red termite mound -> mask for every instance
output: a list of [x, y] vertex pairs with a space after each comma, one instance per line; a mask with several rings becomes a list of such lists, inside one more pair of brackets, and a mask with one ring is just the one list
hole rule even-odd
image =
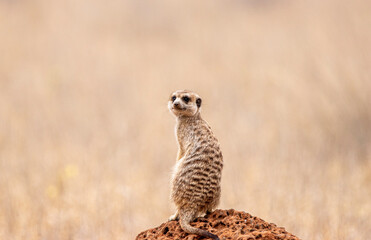
[[[203, 217], [197, 218], [191, 225], [198, 228], [204, 229], [218, 236], [222, 240], [232, 239], [241, 240], [253, 240], [257, 239], [262, 240], [297, 240], [299, 238], [288, 232], [282, 227], [278, 227], [272, 223], [268, 223], [261, 219], [244, 212], [231, 209], [229, 210], [217, 210]], [[144, 231], [137, 236], [136, 240], [154, 239], [163, 240], [185, 239], [190, 240], [206, 239], [200, 236], [184, 232], [181, 228], [178, 221], [170, 221], [162, 224], [158, 227]]]

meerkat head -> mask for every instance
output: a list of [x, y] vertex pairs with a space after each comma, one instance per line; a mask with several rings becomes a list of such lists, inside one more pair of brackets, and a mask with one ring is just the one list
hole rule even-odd
[[169, 99], [168, 106], [169, 109], [176, 117], [185, 116], [189, 117], [194, 116], [200, 112], [201, 105], [202, 101], [200, 97], [195, 93], [191, 91], [187, 90], [178, 90], [171, 94]]

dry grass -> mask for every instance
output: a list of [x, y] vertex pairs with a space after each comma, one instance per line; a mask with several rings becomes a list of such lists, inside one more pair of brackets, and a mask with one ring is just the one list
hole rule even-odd
[[99, 1], [1, 0], [0, 8], [0, 239], [90, 239], [132, 239], [141, 231], [164, 222], [173, 210], [169, 200], [169, 178], [177, 151], [173, 131], [174, 120], [166, 108], [168, 95], [175, 89], [187, 88], [197, 91], [204, 99], [203, 116], [209, 121], [221, 143], [225, 159], [221, 208], [233, 208], [245, 211], [282, 226], [302, 239], [367, 239], [371, 234], [371, 43], [371, 5], [369, 1], [224, 1], [187, 1], [182, 3], [171, 1]]

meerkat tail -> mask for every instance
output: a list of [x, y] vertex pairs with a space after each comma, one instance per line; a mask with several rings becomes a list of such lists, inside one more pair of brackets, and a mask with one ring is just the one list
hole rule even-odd
[[193, 216], [192, 215], [184, 214], [182, 215], [180, 215], [180, 219], [179, 220], [181, 227], [185, 232], [199, 235], [205, 237], [210, 238], [216, 240], [220, 240], [218, 236], [211, 233], [205, 230], [204, 230], [197, 228], [191, 226], [190, 223], [193, 218]]

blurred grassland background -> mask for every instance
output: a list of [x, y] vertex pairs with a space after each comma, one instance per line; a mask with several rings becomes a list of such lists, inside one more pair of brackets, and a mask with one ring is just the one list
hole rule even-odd
[[225, 167], [223, 174], [221, 208], [243, 210], [285, 228], [303, 239], [368, 239], [371, 232], [371, 2], [356, 0], [295, 1], [291, 0], [201, 1], [148, 1], [0, 0], [0, 240], [41, 239], [66, 240], [133, 239], [139, 232], [163, 223], [174, 210], [169, 198], [169, 181], [177, 150], [173, 129], [175, 121], [167, 109], [167, 101], [171, 92], [178, 89], [191, 89], [203, 96], [203, 116], [209, 122], [220, 141], [224, 155]]

